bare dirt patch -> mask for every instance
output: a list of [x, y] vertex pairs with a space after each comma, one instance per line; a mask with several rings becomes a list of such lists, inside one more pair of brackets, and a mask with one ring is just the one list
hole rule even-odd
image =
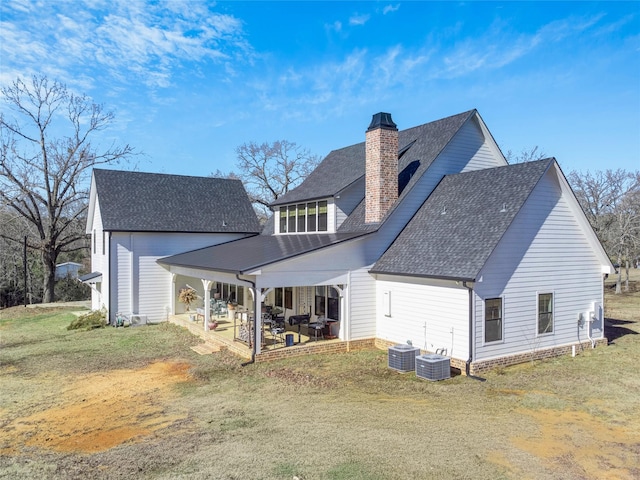
[[0, 432], [0, 444], [5, 446], [0, 452], [4, 455], [14, 453], [16, 445], [22, 445], [60, 452], [83, 453], [94, 453], [104, 451], [126, 442], [138, 442], [153, 433], [166, 428], [186, 417], [185, 412], [170, 412], [167, 407], [169, 399], [174, 395], [172, 387], [178, 383], [191, 380], [188, 371], [189, 365], [185, 363], [157, 362], [143, 368], [131, 370], [111, 370], [75, 378], [61, 378], [59, 396], [56, 405], [30, 415], [16, 418]]
[[[583, 411], [542, 409], [536, 410], [520, 409], [518, 413], [530, 417], [535, 423], [538, 429], [537, 436], [514, 436], [509, 439], [515, 447], [534, 456], [544, 463], [549, 470], [560, 472], [568, 478], [601, 479], [633, 479], [640, 475], [640, 469], [637, 462], [640, 451], [640, 424], [615, 425]], [[515, 475], [526, 477], [525, 472], [520, 470], [517, 464], [498, 452], [493, 452], [489, 459], [494, 463], [502, 466]]]

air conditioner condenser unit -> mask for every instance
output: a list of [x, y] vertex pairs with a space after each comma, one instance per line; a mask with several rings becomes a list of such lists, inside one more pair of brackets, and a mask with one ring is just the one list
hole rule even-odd
[[406, 344], [400, 344], [388, 348], [388, 367], [403, 373], [414, 371], [415, 367], [415, 359], [420, 353], [420, 349], [416, 347]]
[[450, 359], [444, 356], [435, 354], [426, 354], [416, 357], [415, 362], [415, 368], [416, 376], [420, 378], [432, 381], [436, 381], [450, 378]]

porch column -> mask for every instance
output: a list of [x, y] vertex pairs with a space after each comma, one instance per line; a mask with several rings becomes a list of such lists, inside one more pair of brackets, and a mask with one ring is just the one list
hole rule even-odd
[[[348, 283], [344, 285], [344, 289], [341, 289], [338, 285], [334, 285], [334, 288], [338, 291], [339, 295], [340, 303], [340, 313], [339, 324], [340, 328], [339, 333], [339, 337], [341, 340], [345, 340], [344, 335], [347, 319], [347, 312], [345, 308], [346, 303], [345, 298], [348, 293]], [[350, 280], [350, 278], [347, 279]]]
[[344, 291], [341, 297], [341, 312], [345, 322], [341, 322], [339, 336], [343, 340], [347, 340], [346, 335], [347, 329], [347, 325], [350, 330], [350, 312], [351, 314], [350, 305], [350, 274], [348, 278], [349, 283], [344, 286]]
[[171, 315], [175, 315], [175, 308], [176, 286], [175, 288], [177, 274], [173, 273], [171, 275], [170, 296], [170, 311]]
[[208, 327], [210, 320], [210, 287], [212, 282], [209, 280], [201, 279], [204, 290], [204, 306], [203, 304], [204, 310], [204, 332], [208, 331]]
[[344, 321], [341, 321], [340, 330], [340, 339], [343, 341], [349, 341], [351, 336], [350, 331], [351, 331], [350, 318], [350, 304], [351, 306], [350, 296], [351, 270], [347, 274], [347, 281], [344, 287], [344, 293], [341, 298], [341, 310]]

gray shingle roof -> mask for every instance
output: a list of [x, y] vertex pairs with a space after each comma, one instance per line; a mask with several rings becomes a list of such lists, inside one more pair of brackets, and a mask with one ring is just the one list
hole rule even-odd
[[403, 275], [474, 280], [538, 182], [556, 160], [547, 159], [538, 161], [445, 176], [402, 232], [374, 266], [370, 272]]
[[288, 192], [271, 204], [275, 206], [296, 202], [300, 200], [308, 200], [329, 197], [342, 190], [364, 175], [365, 143], [361, 143], [330, 152], [325, 158], [298, 187]]
[[157, 261], [161, 264], [236, 273], [246, 273], [273, 263], [336, 244], [362, 236], [361, 232], [350, 234], [316, 234], [294, 235], [259, 235], [163, 258]]
[[89, 273], [78, 277], [78, 280], [82, 282], [88, 282], [92, 280], [96, 281], [96, 279], [98, 279], [102, 276], [102, 272], [94, 272], [96, 271]]
[[[445, 118], [419, 126], [399, 131], [399, 147], [400, 151], [410, 146], [399, 160], [399, 171], [400, 183], [405, 185], [407, 191], [424, 172], [461, 127], [477, 110], [473, 110]], [[297, 187], [278, 199], [273, 206], [297, 202], [303, 200], [308, 200], [333, 196], [365, 175], [365, 143], [363, 142], [341, 149], [332, 151], [308, 177]], [[364, 217], [362, 214], [362, 224], [356, 222], [358, 227], [347, 225], [344, 229], [355, 230], [364, 226]], [[407, 169], [413, 169], [413, 174], [408, 179]]]
[[240, 180], [112, 170], [94, 169], [93, 174], [104, 230], [111, 231], [181, 232], [260, 233], [260, 225], [244, 188]]

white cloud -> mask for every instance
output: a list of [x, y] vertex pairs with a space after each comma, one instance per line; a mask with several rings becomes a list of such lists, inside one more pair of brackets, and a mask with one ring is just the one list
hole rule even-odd
[[456, 78], [465, 76], [480, 70], [494, 70], [507, 66], [515, 61], [543, 48], [549, 48], [553, 45], [560, 44], [569, 37], [581, 34], [598, 23], [602, 15], [580, 18], [573, 17], [554, 21], [542, 26], [535, 32], [531, 34], [514, 34], [505, 29], [504, 25], [497, 24], [488, 29], [484, 36], [476, 38], [468, 38], [456, 43], [452, 48], [441, 52], [441, 64], [431, 69], [429, 78]]
[[400, 91], [408, 91], [423, 81], [423, 74], [432, 52], [421, 49], [414, 51], [408, 51], [400, 45], [395, 45], [378, 54], [366, 49], [353, 49], [341, 59], [312, 64], [305, 68], [289, 69], [279, 76], [277, 84], [267, 80], [252, 83], [252, 87], [260, 85], [260, 103], [257, 107], [279, 112], [284, 118], [299, 118], [306, 121], [312, 118], [324, 118], [340, 114], [394, 97]]
[[0, 53], [3, 58], [3, 70], [27, 71], [37, 66], [43, 74], [58, 70], [64, 73], [60, 80], [72, 84], [78, 77], [111, 75], [118, 82], [142, 82], [155, 87], [171, 86], [174, 70], [184, 62], [223, 62], [228, 59], [244, 59], [249, 62], [253, 55], [251, 47], [244, 37], [243, 26], [237, 18], [213, 11], [207, 4], [196, 2], [151, 2], [116, 0], [108, 2], [101, 0], [83, 2], [34, 2], [14, 0], [2, 6], [3, 21], [0, 25]]
[[23, 13], [30, 13], [34, 7], [33, 3], [29, 0], [9, 0], [6, 6]]
[[384, 7], [382, 13], [384, 14], [382, 15], [387, 15], [388, 13], [392, 13], [399, 10], [400, 6], [400, 4], [397, 4], [393, 5], [389, 4]]
[[554, 42], [559, 42], [572, 35], [581, 33], [598, 23], [604, 16], [604, 13], [599, 15], [587, 17], [577, 17], [573, 16], [568, 18], [551, 22], [538, 30], [538, 34], [543, 41]]
[[[301, 118], [325, 116], [400, 96], [405, 92], [424, 89], [426, 82], [439, 79], [470, 78], [480, 72], [489, 72], [501, 70], [516, 61], [547, 48], [561, 44], [569, 37], [574, 37], [597, 24], [600, 17], [578, 19], [572, 18], [547, 24], [528, 34], [514, 32], [506, 22], [497, 21], [480, 36], [464, 36], [465, 26], [457, 22], [451, 29], [428, 35], [428, 40], [421, 45], [410, 47], [400, 44], [394, 45], [381, 52], [370, 49], [353, 49], [341, 59], [310, 64], [306, 66], [282, 67], [276, 81], [270, 82], [266, 77], [260, 85], [261, 105], [288, 117]], [[460, 39], [453, 43], [449, 43], [452, 38]]]
[[349, 24], [352, 25], [357, 26], [361, 26], [366, 24], [370, 18], [370, 14], [353, 14], [349, 19]]
[[611, 23], [606, 24], [599, 28], [596, 33], [599, 35], [605, 36], [619, 31], [622, 28], [631, 22], [635, 19], [637, 15], [627, 15]]
[[336, 32], [341, 32], [342, 30], [342, 22], [338, 21], [336, 21], [330, 24], [326, 24], [325, 27], [328, 30], [332, 30]]

